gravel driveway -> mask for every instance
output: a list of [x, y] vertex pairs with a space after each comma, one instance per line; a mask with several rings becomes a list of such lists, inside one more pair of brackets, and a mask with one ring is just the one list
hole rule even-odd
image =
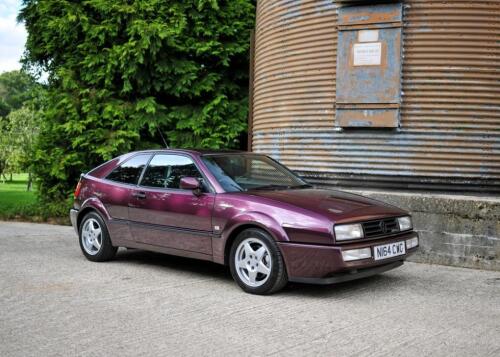
[[395, 356], [500, 356], [500, 273], [409, 263], [398, 269], [379, 276], [333, 286], [290, 285], [281, 293], [271, 296], [253, 296], [242, 292], [232, 280], [226, 268], [210, 263], [140, 251], [120, 251], [115, 261], [107, 263], [91, 263], [81, 255], [72, 227], [24, 223], [0, 223], [0, 356], [41, 356], [52, 355], [115, 356], [240, 355], [316, 355]]

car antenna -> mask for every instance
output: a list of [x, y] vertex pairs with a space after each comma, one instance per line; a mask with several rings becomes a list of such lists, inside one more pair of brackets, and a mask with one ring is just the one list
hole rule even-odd
[[169, 148], [169, 146], [162, 133], [162, 132], [158, 126], [157, 129], [165, 146], [168, 150]]

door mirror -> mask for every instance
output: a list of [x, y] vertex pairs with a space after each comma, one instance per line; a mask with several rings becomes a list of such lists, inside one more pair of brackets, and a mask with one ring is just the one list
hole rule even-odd
[[201, 183], [200, 182], [197, 178], [193, 177], [182, 177], [180, 181], [180, 187], [181, 189], [190, 190], [195, 190], [200, 191], [201, 187]]

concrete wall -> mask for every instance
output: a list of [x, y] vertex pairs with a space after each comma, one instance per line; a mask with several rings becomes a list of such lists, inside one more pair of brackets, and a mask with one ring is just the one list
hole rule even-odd
[[384, 191], [350, 191], [390, 203], [410, 211], [413, 217], [414, 226], [420, 236], [420, 252], [411, 258], [412, 261], [500, 271], [500, 197], [488, 197], [466, 196], [425, 193], [408, 193]]

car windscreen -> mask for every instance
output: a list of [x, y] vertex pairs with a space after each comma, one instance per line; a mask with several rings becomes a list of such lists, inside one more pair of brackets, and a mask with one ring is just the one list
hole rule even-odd
[[284, 189], [309, 187], [309, 185], [282, 165], [271, 159], [262, 155], [247, 155], [230, 154], [226, 155], [208, 155], [201, 157], [205, 164], [226, 192], [233, 192], [255, 190]]

